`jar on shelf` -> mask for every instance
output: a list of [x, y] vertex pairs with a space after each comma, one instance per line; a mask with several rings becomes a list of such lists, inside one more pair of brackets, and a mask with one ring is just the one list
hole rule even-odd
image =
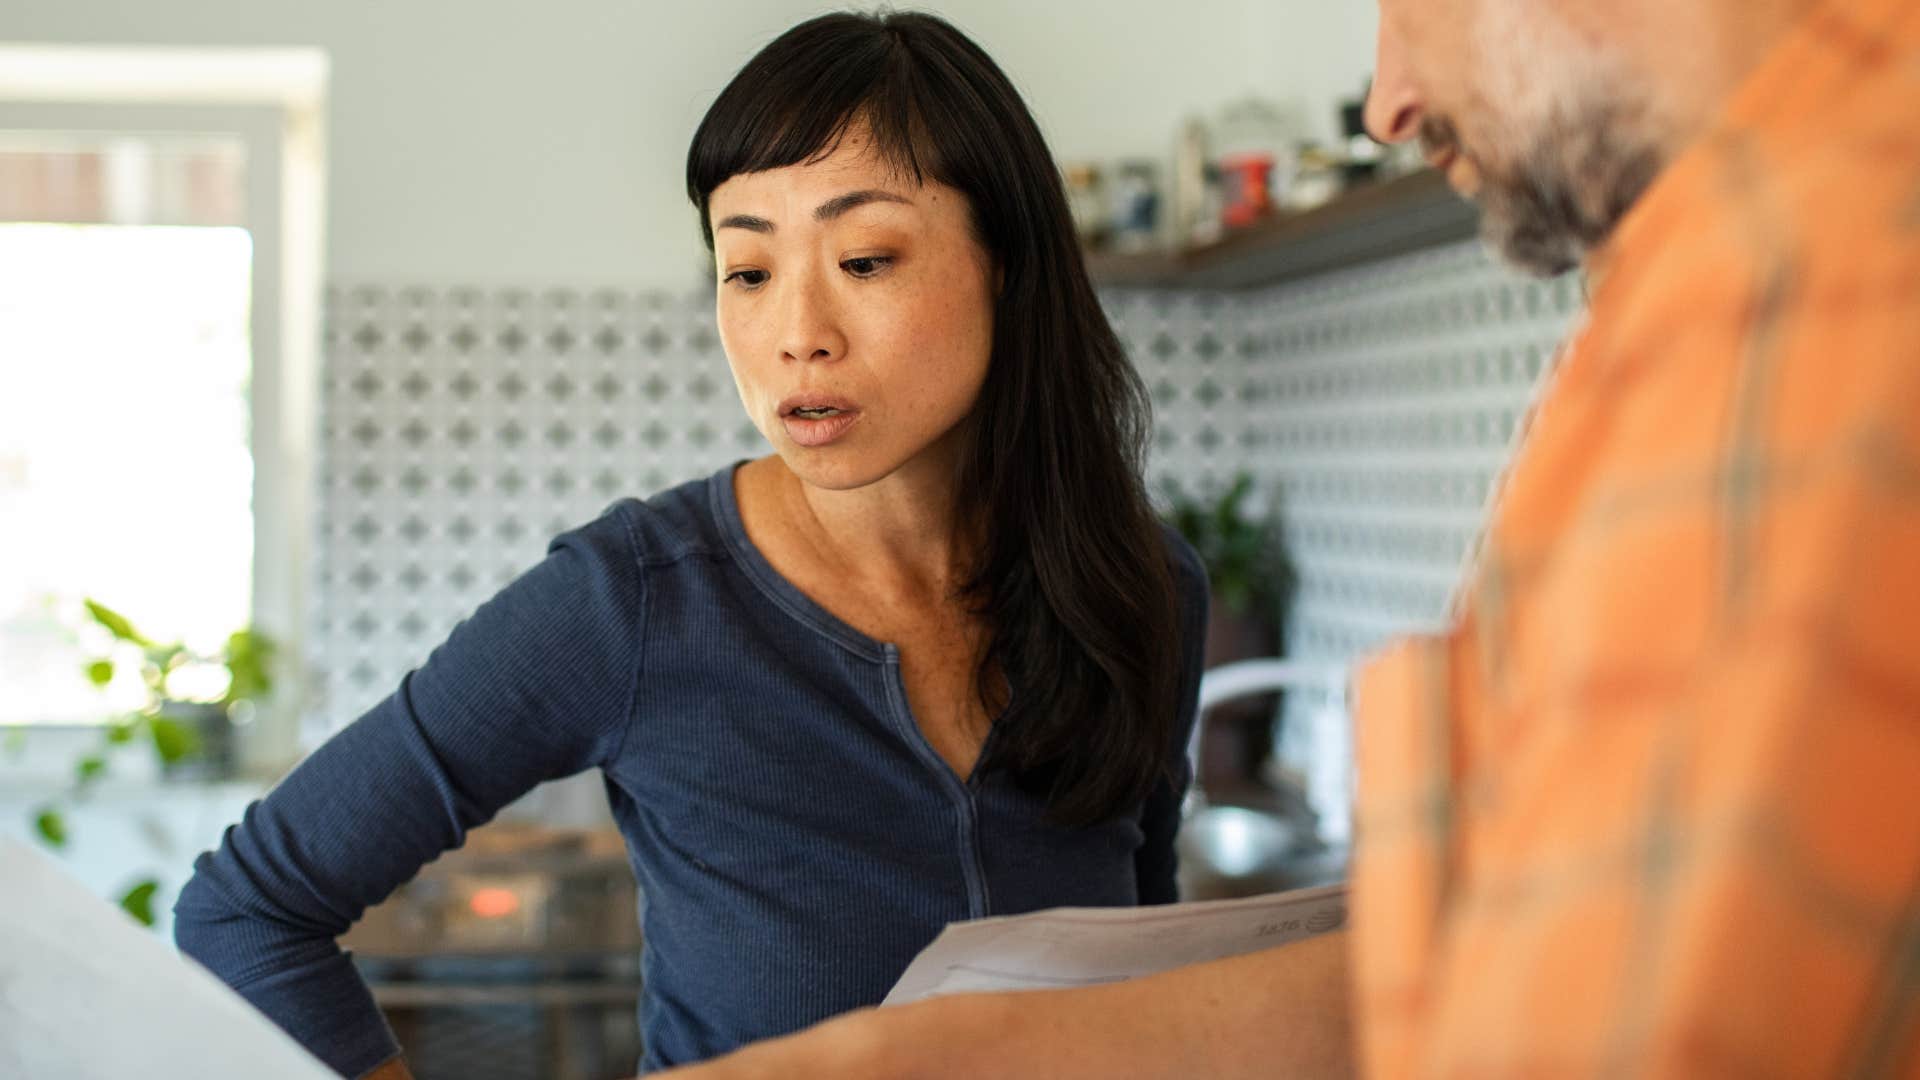
[[1110, 202], [1112, 246], [1118, 251], [1135, 253], [1159, 247], [1161, 190], [1158, 164], [1144, 159], [1134, 159], [1118, 163]]
[[1190, 117], [1182, 126], [1175, 144], [1171, 208], [1172, 238], [1175, 247], [1203, 246], [1216, 240], [1220, 237], [1224, 186], [1221, 172], [1211, 157], [1211, 136], [1206, 122], [1198, 117]]
[[1345, 143], [1341, 168], [1343, 182], [1347, 187], [1378, 180], [1383, 158], [1383, 146], [1366, 131], [1364, 120], [1364, 99], [1342, 103], [1340, 111], [1341, 128]]
[[[1308, 135], [1303, 111], [1295, 104], [1281, 104], [1255, 96], [1232, 102], [1220, 110], [1216, 126], [1215, 160], [1223, 172], [1223, 220], [1230, 225], [1256, 219], [1273, 205], [1284, 202], [1283, 194], [1291, 188], [1298, 163], [1296, 149]], [[1255, 173], [1264, 176], [1264, 195], [1244, 190], [1245, 179]]]
[[1281, 200], [1281, 204], [1285, 209], [1296, 212], [1311, 209], [1329, 201], [1340, 193], [1343, 185], [1341, 156], [1317, 145], [1303, 144], [1298, 153], [1299, 166]]
[[1273, 203], [1269, 186], [1275, 163], [1272, 155], [1265, 153], [1242, 153], [1223, 157], [1219, 166], [1223, 178], [1224, 204], [1221, 213], [1222, 224], [1228, 228], [1241, 228], [1254, 223], [1271, 212]]
[[1101, 170], [1096, 164], [1076, 163], [1066, 167], [1063, 171], [1065, 191], [1075, 230], [1083, 246], [1089, 249], [1098, 249], [1107, 242], [1111, 224], [1108, 202], [1103, 186]]

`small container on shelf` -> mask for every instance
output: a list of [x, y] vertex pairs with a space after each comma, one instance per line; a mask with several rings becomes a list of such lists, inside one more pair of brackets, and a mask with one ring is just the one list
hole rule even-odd
[[1337, 156], [1318, 146], [1304, 144], [1298, 155], [1299, 165], [1282, 199], [1282, 206], [1289, 211], [1299, 212], [1312, 209], [1327, 203], [1339, 194], [1342, 188], [1341, 162]]
[[[1277, 103], [1258, 97], [1249, 97], [1230, 103], [1219, 112], [1216, 158], [1223, 180], [1223, 203], [1221, 219], [1228, 227], [1239, 227], [1258, 219], [1284, 200], [1280, 197], [1291, 187], [1297, 164], [1296, 149], [1305, 136], [1306, 126], [1298, 105]], [[1245, 186], [1250, 178], [1258, 178], [1263, 190], [1254, 191]]]
[[1159, 167], [1152, 161], [1136, 159], [1121, 162], [1117, 167], [1110, 205], [1112, 246], [1117, 251], [1131, 253], [1145, 252], [1160, 246], [1161, 230]]
[[1272, 155], [1264, 153], [1240, 153], [1223, 158], [1220, 163], [1220, 170], [1224, 180], [1225, 202], [1221, 212], [1221, 222], [1228, 228], [1240, 228], [1253, 224], [1271, 212], [1273, 207], [1269, 186], [1275, 163]]
[[1366, 130], [1364, 122], [1364, 100], [1343, 103], [1341, 107], [1341, 128], [1345, 142], [1341, 173], [1344, 186], [1353, 186], [1374, 181], [1379, 178], [1384, 149]]
[[1222, 234], [1221, 216], [1224, 199], [1224, 184], [1219, 168], [1210, 161], [1210, 135], [1206, 123], [1198, 117], [1191, 117], [1183, 125], [1175, 145], [1172, 206], [1173, 245], [1176, 249], [1200, 246], [1214, 242]]
[[1109, 237], [1111, 222], [1108, 203], [1099, 166], [1088, 163], [1075, 163], [1063, 168], [1063, 179], [1070, 212], [1081, 244], [1089, 250], [1096, 250], [1105, 245]]

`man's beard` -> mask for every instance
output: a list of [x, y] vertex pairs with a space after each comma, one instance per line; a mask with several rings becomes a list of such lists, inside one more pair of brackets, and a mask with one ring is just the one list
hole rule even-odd
[[[1467, 154], [1482, 180], [1476, 200], [1482, 208], [1482, 234], [1487, 243], [1520, 270], [1543, 277], [1555, 276], [1576, 267], [1592, 251], [1602, 245], [1664, 167], [1665, 157], [1643, 124], [1634, 122], [1640, 114], [1611, 104], [1581, 109], [1579, 121], [1559, 112], [1531, 140], [1510, 166]], [[1421, 126], [1421, 144], [1431, 158], [1449, 150], [1466, 155], [1454, 126], [1443, 117], [1428, 117]]]

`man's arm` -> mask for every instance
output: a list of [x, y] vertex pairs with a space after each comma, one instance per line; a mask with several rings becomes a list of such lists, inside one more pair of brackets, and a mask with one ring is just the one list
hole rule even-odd
[[405, 1063], [403, 1057], [397, 1055], [363, 1076], [360, 1080], [414, 1080]]
[[1209, 1078], [1334, 1077], [1351, 1075], [1353, 1047], [1349, 1024], [1346, 935], [1344, 931], [1245, 956], [1187, 967], [1131, 981], [1084, 989], [948, 996], [910, 1005], [851, 1013], [787, 1038], [768, 1041], [700, 1066], [668, 1072], [670, 1080], [882, 1080], [995, 1077], [1004, 1080], [1126, 1080], [1130, 1078]]

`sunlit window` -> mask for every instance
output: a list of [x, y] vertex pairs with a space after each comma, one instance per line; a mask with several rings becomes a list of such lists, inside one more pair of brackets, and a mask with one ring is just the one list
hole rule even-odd
[[213, 648], [249, 621], [253, 538], [248, 388], [251, 239], [241, 227], [0, 223], [0, 723], [97, 723], [142, 700], [128, 670], [102, 693], [86, 680], [84, 661], [102, 653], [104, 633], [86, 625], [82, 598], [94, 598], [126, 615], [151, 638]]

